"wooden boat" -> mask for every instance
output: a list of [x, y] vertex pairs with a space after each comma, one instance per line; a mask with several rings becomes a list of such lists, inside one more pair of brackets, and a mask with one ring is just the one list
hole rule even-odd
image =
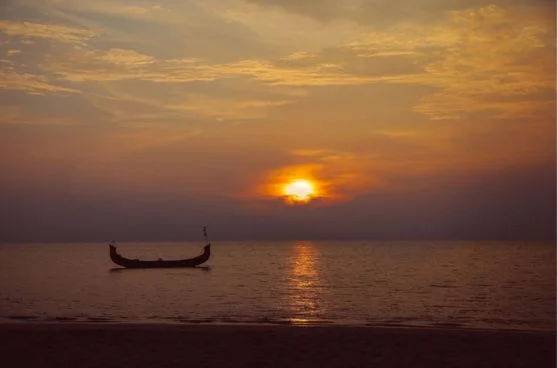
[[195, 267], [200, 265], [209, 260], [211, 252], [210, 250], [211, 246], [210, 242], [207, 239], [207, 234], [204, 226], [204, 234], [208, 243], [204, 246], [204, 250], [202, 254], [194, 258], [177, 260], [161, 260], [163, 259], [147, 261], [135, 259], [129, 259], [122, 256], [117, 252], [116, 247], [113, 243], [109, 243], [109, 252], [111, 260], [118, 265], [127, 268], [174, 268]]

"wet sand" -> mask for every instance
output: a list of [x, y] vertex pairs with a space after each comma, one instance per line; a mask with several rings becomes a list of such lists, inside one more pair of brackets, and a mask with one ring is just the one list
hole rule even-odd
[[169, 325], [49, 324], [16, 323], [0, 325], [0, 367], [97, 367], [101, 368], [120, 367], [277, 367], [508, 367], [556, 367], [556, 334], [552, 332], [519, 332], [401, 328], [258, 326], [232, 325]]

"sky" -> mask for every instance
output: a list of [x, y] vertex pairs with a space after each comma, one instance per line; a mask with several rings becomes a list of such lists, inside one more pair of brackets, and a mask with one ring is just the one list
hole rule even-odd
[[[3, 0], [0, 9], [0, 241], [139, 241], [201, 239], [200, 226], [207, 225], [214, 239], [338, 239], [449, 240], [484, 239], [553, 240], [556, 235], [556, 4], [547, 0], [305, 0], [109, 0]], [[315, 189], [303, 202], [284, 191], [292, 180], [306, 180]]]

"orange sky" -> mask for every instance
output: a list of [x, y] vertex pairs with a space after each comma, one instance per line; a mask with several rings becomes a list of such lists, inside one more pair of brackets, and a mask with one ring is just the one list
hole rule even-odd
[[[418, 237], [417, 203], [438, 203], [432, 209], [438, 228], [424, 234], [436, 237], [454, 235], [439, 219], [447, 219], [448, 213], [461, 213], [450, 226], [465, 237], [471, 222], [480, 224], [470, 233], [508, 238], [507, 229], [530, 220], [521, 216], [527, 207], [544, 214], [555, 212], [555, 187], [556, 123], [556, 11], [554, 2], [542, 0], [494, 1], [432, 0], [412, 1], [362, 0], [330, 1], [219, 0], [187, 1], [24, 0], [0, 4], [0, 143], [3, 152], [0, 156], [0, 205], [7, 220], [0, 232], [0, 238], [25, 239], [31, 234], [40, 239], [87, 238], [104, 233], [119, 235], [118, 226], [100, 218], [122, 217], [111, 212], [115, 202], [129, 218], [123, 238], [145, 237], [130, 230], [156, 215], [161, 222], [177, 214], [193, 223], [219, 223], [223, 237], [266, 236], [249, 225], [258, 217], [263, 228], [312, 238], [325, 220], [312, 211], [326, 211], [333, 222], [348, 212], [355, 213], [352, 224], [387, 214]], [[272, 188], [302, 170], [316, 182], [323, 196], [301, 208], [286, 205]], [[481, 213], [509, 213], [510, 201], [519, 196], [528, 200], [496, 228], [484, 227]], [[539, 222], [528, 225], [530, 237], [547, 234], [554, 219], [545, 215]], [[468, 215], [455, 205], [469, 196], [479, 205]], [[60, 224], [81, 217], [82, 231], [69, 232]], [[482, 199], [501, 186], [504, 197], [492, 204]], [[163, 227], [151, 237], [165, 237], [165, 229], [179, 237], [179, 229]], [[362, 236], [393, 233], [378, 225]], [[202, 208], [204, 218], [196, 218], [189, 208]], [[56, 213], [63, 208], [58, 224], [49, 214]], [[406, 198], [407, 207], [392, 198]], [[533, 177], [534, 183], [524, 184], [524, 177]], [[544, 193], [548, 201], [535, 197]]]

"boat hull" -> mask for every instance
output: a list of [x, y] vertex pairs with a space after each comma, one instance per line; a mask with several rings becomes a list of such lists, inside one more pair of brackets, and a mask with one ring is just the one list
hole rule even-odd
[[129, 259], [122, 256], [116, 251], [116, 247], [110, 243], [110, 252], [109, 254], [111, 259], [116, 265], [127, 268], [185, 268], [198, 266], [208, 261], [210, 257], [210, 243], [204, 247], [204, 252], [200, 256], [189, 259], [175, 260], [166, 260], [146, 261], [134, 259]]

